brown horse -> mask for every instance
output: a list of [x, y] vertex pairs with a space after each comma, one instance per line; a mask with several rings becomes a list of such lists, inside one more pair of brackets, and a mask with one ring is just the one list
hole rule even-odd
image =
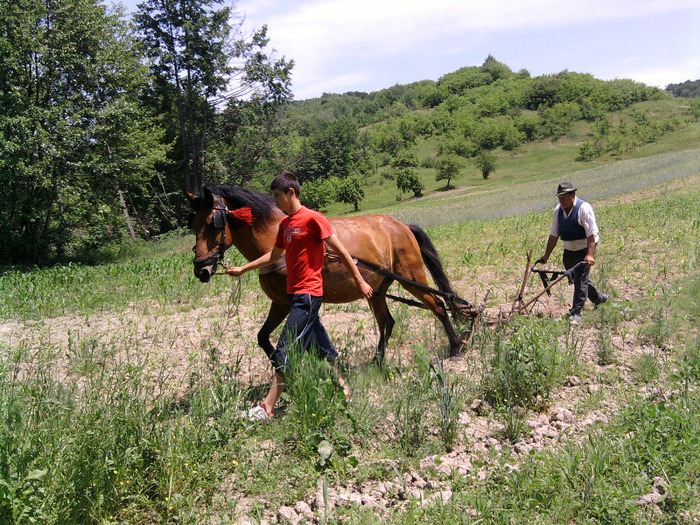
[[[456, 334], [442, 300], [433, 293], [426, 291], [427, 281], [423, 263], [427, 266], [439, 290], [451, 298], [454, 294], [435, 249], [427, 234], [417, 226], [409, 226], [389, 216], [375, 215], [329, 219], [338, 237], [353, 257], [417, 283], [424, 288], [399, 281], [402, 286], [425, 305], [442, 323], [447, 334], [452, 356], [460, 351], [463, 343]], [[190, 224], [196, 236], [194, 267], [195, 276], [203, 282], [208, 282], [229, 247], [235, 246], [249, 262], [272, 250], [283, 213], [274, 203], [271, 196], [233, 186], [221, 186], [203, 190], [203, 195], [186, 194], [194, 210]], [[274, 350], [269, 338], [273, 330], [280, 325], [289, 312], [289, 302], [286, 290], [286, 266], [280, 264], [260, 271], [259, 280], [261, 287], [272, 302], [267, 318], [258, 334], [258, 343], [269, 356]], [[381, 364], [395, 322], [388, 309], [385, 294], [395, 279], [360, 268], [363, 278], [373, 287], [374, 295], [368, 301], [377, 321], [380, 336], [375, 359]], [[324, 303], [344, 303], [363, 298], [350, 274], [339, 259], [331, 256], [326, 258], [323, 272], [324, 288]]]

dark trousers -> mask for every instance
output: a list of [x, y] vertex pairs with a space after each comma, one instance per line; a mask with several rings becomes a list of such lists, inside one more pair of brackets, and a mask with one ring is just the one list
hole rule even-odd
[[[572, 305], [570, 311], [570, 315], [580, 315], [580, 314], [587, 298], [593, 303], [596, 304], [600, 303], [601, 294], [589, 278], [590, 268], [589, 264], [582, 264], [573, 271], [572, 279], [574, 286], [574, 292]], [[572, 268], [578, 263], [583, 261], [588, 251], [587, 249], [572, 251], [564, 249], [563, 254], [563, 264], [566, 271]]]
[[303, 348], [307, 351], [313, 347], [317, 350], [320, 356], [332, 363], [338, 358], [337, 352], [320, 320], [319, 311], [323, 301], [323, 297], [318, 297], [307, 294], [295, 294], [289, 296], [291, 309], [273, 355], [270, 357], [275, 368], [279, 373], [284, 373], [289, 364], [287, 348], [290, 344], [303, 343]]

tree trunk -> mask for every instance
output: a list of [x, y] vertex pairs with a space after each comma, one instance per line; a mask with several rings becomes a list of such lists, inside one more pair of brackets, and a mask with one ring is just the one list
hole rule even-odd
[[123, 194], [122, 190], [119, 188], [118, 192], [120, 204], [121, 204], [123, 213], [126, 219], [127, 226], [130, 236], [132, 240], [136, 240], [135, 232], [133, 226], [132, 220], [129, 214]]

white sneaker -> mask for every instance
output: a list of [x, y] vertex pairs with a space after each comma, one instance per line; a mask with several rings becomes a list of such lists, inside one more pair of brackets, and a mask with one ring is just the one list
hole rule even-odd
[[271, 421], [272, 418], [268, 415], [266, 411], [263, 407], [259, 405], [250, 409], [242, 414], [244, 418], [250, 421]]
[[580, 315], [576, 314], [571, 316], [570, 315], [569, 321], [571, 326], [580, 326], [582, 322], [582, 319]]

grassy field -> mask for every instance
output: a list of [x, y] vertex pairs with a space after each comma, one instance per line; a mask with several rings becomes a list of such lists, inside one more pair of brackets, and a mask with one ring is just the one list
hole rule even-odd
[[[620, 154], [607, 153], [589, 162], [575, 162], [580, 145], [593, 137], [593, 127], [590, 123], [578, 122], [569, 134], [556, 142], [540, 141], [526, 144], [512, 152], [496, 151], [498, 167], [488, 180], [484, 180], [481, 174], [472, 162], [468, 162], [457, 177], [451, 181], [452, 194], [471, 194], [486, 191], [500, 191], [515, 184], [529, 184], [544, 180], [558, 181], [571, 179], [585, 182], [588, 171], [624, 161], [639, 161], [622, 163], [634, 170], [634, 166], [643, 166], [645, 159], [661, 154], [680, 154], [696, 149], [700, 139], [700, 122], [691, 122], [673, 133], [659, 137], [656, 141]], [[362, 213], [410, 213], [399, 210], [412, 207], [429, 208], [436, 205], [433, 199], [445, 194], [445, 181], [436, 182], [434, 169], [420, 168], [418, 174], [425, 187], [424, 198], [415, 199], [409, 195], [403, 195], [401, 201], [396, 200], [398, 192], [394, 180], [377, 174], [365, 190], [366, 196], [360, 205]], [[635, 111], [644, 112], [652, 119], [683, 114], [683, 100], [665, 100], [639, 104], [634, 107]], [[439, 144], [432, 140], [421, 140], [412, 150], [419, 159], [435, 158]], [[329, 207], [328, 213], [335, 216], [351, 212], [352, 206], [336, 203]], [[604, 191], [600, 183], [606, 181], [594, 180], [595, 184], [581, 184], [586, 191]], [[622, 178], [631, 184], [628, 189], [640, 189], [632, 185], [633, 174]], [[475, 214], [466, 218], [455, 217], [453, 221], [485, 217]], [[439, 209], [439, 215], [449, 222], [449, 214]], [[630, 109], [622, 113], [628, 118]], [[550, 194], [548, 189], [543, 195]]]
[[[700, 519], [700, 417], [700, 341], [699, 154], [698, 150], [631, 159], [566, 175], [595, 206], [602, 238], [593, 278], [612, 298], [602, 309], [584, 311], [584, 326], [574, 329], [561, 319], [571, 291], [563, 285], [530, 316], [500, 327], [479, 326], [473, 345], [460, 357], [445, 360], [446, 337], [427, 314], [402, 305], [390, 306], [397, 321], [384, 370], [369, 364], [378, 335], [365, 305], [324, 306], [323, 318], [346, 361], [354, 401], [348, 404], [325, 364], [293, 355], [294, 372], [277, 417], [271, 424], [250, 423], [240, 416], [265, 390], [271, 374], [254, 338], [268, 307], [252, 275], [241, 280], [241, 299], [236, 302], [237, 282], [220, 276], [207, 286], [192, 277], [191, 235], [166, 239], [159, 245], [135, 245], [115, 254], [113, 263], [90, 267], [76, 265], [0, 275], [0, 523], [99, 524], [209, 523], [698, 523]], [[527, 251], [539, 256], [548, 233], [556, 175], [500, 184], [494, 190], [444, 194], [387, 211], [427, 226], [458, 291], [471, 301], [491, 292], [486, 311], [492, 316], [516, 294]]]

